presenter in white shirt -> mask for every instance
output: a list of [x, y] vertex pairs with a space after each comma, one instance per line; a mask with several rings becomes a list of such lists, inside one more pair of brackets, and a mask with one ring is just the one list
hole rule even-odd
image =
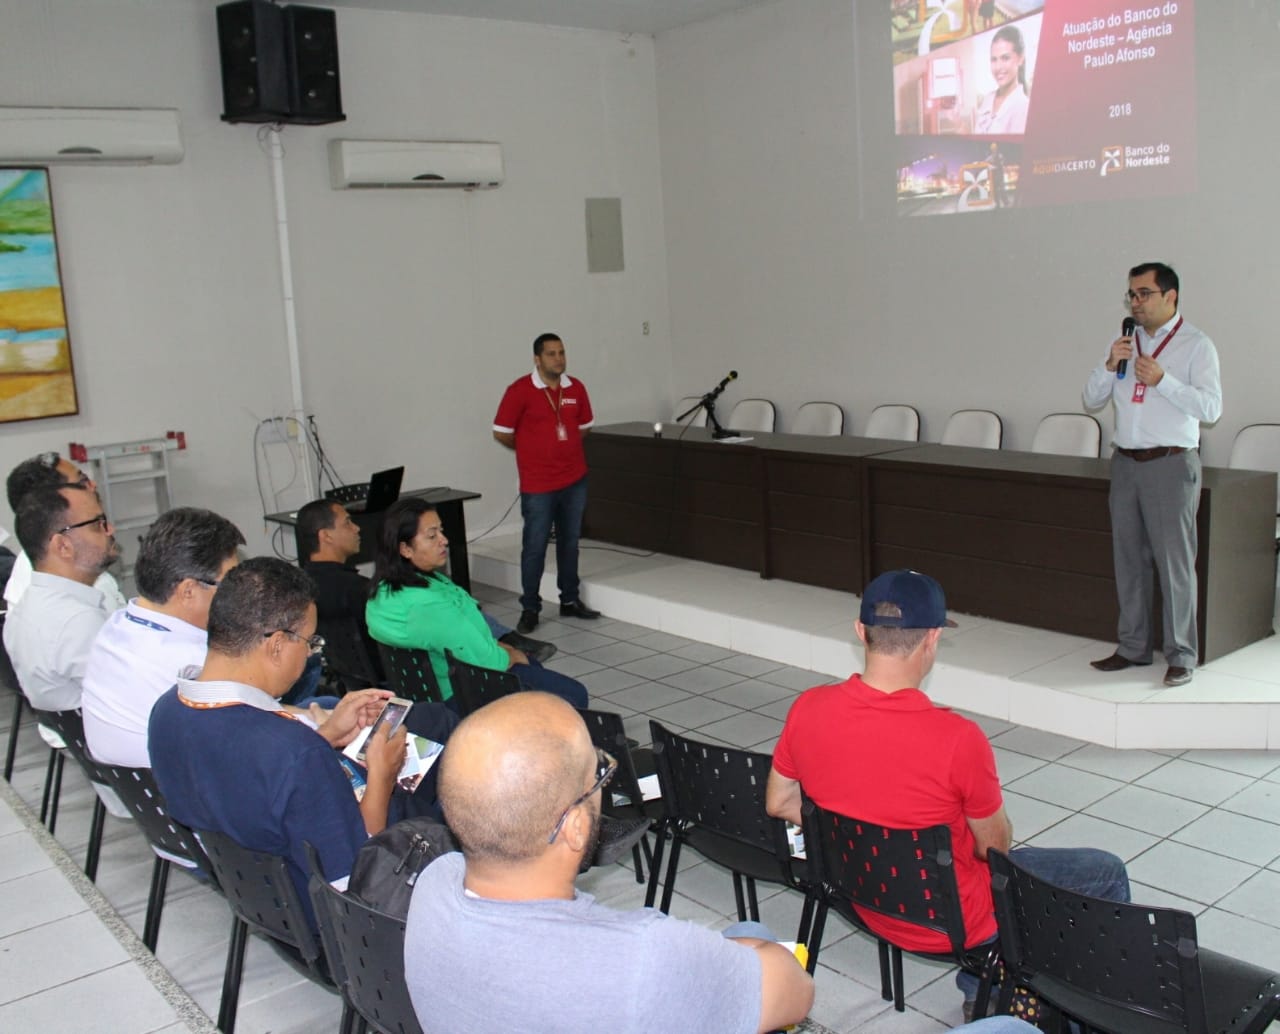
[[1108, 673], [1153, 662], [1153, 563], [1158, 574], [1163, 602], [1163, 652], [1168, 665], [1163, 685], [1176, 686], [1189, 682], [1198, 658], [1196, 608], [1197, 512], [1201, 486], [1200, 425], [1216, 423], [1223, 409], [1218, 355], [1211, 338], [1182, 318], [1178, 309], [1180, 290], [1178, 275], [1164, 263], [1144, 263], [1130, 270], [1126, 301], [1137, 329], [1113, 340], [1102, 362], [1093, 369], [1084, 390], [1085, 406], [1098, 409], [1111, 400], [1115, 409], [1114, 455], [1111, 470], [1110, 507], [1119, 610], [1118, 647], [1111, 656], [1091, 663], [1094, 668]]

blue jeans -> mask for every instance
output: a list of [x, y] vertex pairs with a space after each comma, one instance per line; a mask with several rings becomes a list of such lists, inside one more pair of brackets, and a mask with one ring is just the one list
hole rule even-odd
[[586, 687], [576, 680], [555, 671], [544, 668], [536, 661], [531, 659], [529, 664], [518, 664], [511, 666], [510, 671], [517, 676], [521, 684], [527, 689], [545, 692], [559, 696], [576, 708], [586, 708], [589, 702]]
[[513, 630], [487, 614], [482, 612], [484, 618], [491, 633], [495, 639], [502, 639], [500, 638]]
[[[1061, 888], [1105, 900], [1128, 903], [1131, 899], [1128, 875], [1123, 860], [1109, 852], [1090, 848], [1055, 848], [1019, 847], [1009, 851], [1009, 857], [1023, 868], [1045, 881]], [[976, 998], [979, 979], [974, 975], [962, 970], [956, 974], [956, 983], [970, 1002]]]
[[538, 613], [541, 608], [540, 585], [545, 564], [545, 557], [553, 522], [556, 529], [557, 582], [562, 605], [579, 602], [578, 554], [581, 527], [587, 499], [587, 477], [566, 487], [549, 493], [521, 493], [521, 509], [523, 528], [521, 562], [522, 594], [520, 600], [522, 609]]

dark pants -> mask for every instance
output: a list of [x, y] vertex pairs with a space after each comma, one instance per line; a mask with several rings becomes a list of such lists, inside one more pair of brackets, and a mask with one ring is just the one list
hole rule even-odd
[[545, 564], [545, 557], [553, 523], [556, 529], [557, 582], [562, 604], [579, 602], [578, 551], [582, 521], [587, 499], [587, 477], [554, 492], [520, 494], [523, 531], [521, 560], [522, 594], [520, 600], [522, 609], [537, 612], [541, 609], [540, 585]]
[[588, 707], [588, 694], [585, 686], [578, 681], [553, 670], [542, 667], [537, 661], [531, 659], [529, 664], [516, 664], [509, 669], [511, 673], [515, 674], [524, 688], [550, 693], [559, 696], [576, 708], [582, 709]]

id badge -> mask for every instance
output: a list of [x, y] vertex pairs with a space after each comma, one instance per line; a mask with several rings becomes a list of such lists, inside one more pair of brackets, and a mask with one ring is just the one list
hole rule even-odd
[[561, 422], [557, 422], [556, 431], [557, 440], [563, 442], [567, 441], [568, 438], [566, 426]]
[[1145, 398], [1146, 386], [1144, 383], [1135, 380], [1134, 389], [1131, 401], [1134, 403], [1143, 403]]

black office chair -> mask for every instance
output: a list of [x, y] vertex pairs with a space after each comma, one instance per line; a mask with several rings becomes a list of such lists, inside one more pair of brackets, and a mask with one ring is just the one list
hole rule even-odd
[[90, 755], [85, 741], [82, 717], [79, 710], [60, 711], [35, 711], [39, 722], [57, 734], [65, 745], [65, 749], [51, 748], [52, 787], [48, 773], [46, 777], [45, 801], [42, 805], [42, 820], [46, 803], [51, 805], [48, 828], [51, 835], [55, 829], [65, 756], [69, 754], [79, 766], [90, 783], [94, 793], [94, 802], [84, 868], [85, 874], [91, 882], [95, 882], [107, 811], [103, 799], [95, 787], [108, 785], [108, 779]]
[[[652, 750], [647, 748], [632, 751], [621, 717], [618, 713], [589, 709], [579, 709], [595, 746], [606, 751], [618, 760], [618, 770], [603, 795], [602, 814], [618, 820], [631, 822], [643, 820], [650, 831], [658, 831], [663, 813], [663, 804], [661, 798], [645, 801], [639, 783], [640, 776], [652, 774], [656, 769]], [[646, 834], [632, 849], [637, 883], [645, 883], [645, 865], [652, 866], [654, 857]], [[621, 802], [614, 797], [623, 797]]]
[[988, 852], [1002, 957], [1009, 977], [1003, 983], [999, 1005], [1006, 1010], [1014, 985], [1026, 987], [1058, 1008], [1068, 1018], [1102, 1034], [1217, 1034], [1262, 1034], [1280, 1015], [1280, 977], [1275, 972], [1199, 947], [1194, 915], [1180, 910], [1106, 901], [1056, 887], [1034, 876], [1003, 853]]
[[995, 943], [966, 950], [964, 921], [954, 868], [949, 827], [942, 825], [917, 830], [892, 828], [823, 810], [805, 796], [802, 805], [806, 854], [808, 863], [810, 905], [817, 905], [809, 946], [809, 972], [816, 968], [829, 907], [877, 939], [883, 999], [893, 1001], [896, 1011], [905, 1011], [901, 948], [872, 930], [853, 905], [945, 935], [950, 943], [950, 952], [910, 952], [923, 957], [953, 961], [980, 978], [974, 1016], [985, 1016], [997, 957]]
[[397, 695], [407, 700], [446, 703], [442, 690], [431, 666], [428, 652], [423, 650], [390, 646], [379, 642], [379, 649], [389, 686]]
[[344, 1011], [340, 1029], [344, 1034], [362, 1034], [370, 1028], [378, 1034], [423, 1034], [406, 987], [404, 971], [405, 920], [379, 911], [336, 889], [325, 879], [313, 848], [306, 844], [312, 868], [308, 885], [324, 949], [344, 1002]]
[[153, 952], [155, 951], [172, 862], [176, 859], [202, 871], [212, 879], [213, 872], [209, 860], [193, 832], [171, 818], [149, 768], [100, 765], [100, 769], [107, 779], [109, 785], [128, 808], [153, 850], [155, 857], [142, 937], [144, 945]]
[[224, 1034], [234, 1034], [247, 937], [250, 931], [260, 934], [282, 950], [281, 954], [309, 978], [330, 987], [337, 986], [296, 891], [284, 857], [247, 850], [227, 835], [215, 831], [195, 830], [216, 878], [232, 910], [233, 918], [217, 1025]]
[[499, 698], [523, 690], [522, 686], [517, 676], [508, 671], [501, 671], [480, 667], [458, 659], [450, 651], [445, 651], [449, 677], [460, 716], [464, 717], [488, 703]]
[[[765, 813], [765, 785], [771, 765], [770, 755], [703, 743], [671, 733], [658, 722], [649, 721], [664, 806], [662, 825], [672, 841], [660, 910], [668, 913], [677, 876], [679, 856], [684, 844], [731, 870], [739, 920], [759, 920], [756, 880], [762, 880], [801, 890], [806, 889], [793, 866], [784, 822]], [[660, 834], [655, 848], [645, 906], [653, 906], [665, 838]], [[806, 894], [797, 940], [807, 942], [812, 908]]]

